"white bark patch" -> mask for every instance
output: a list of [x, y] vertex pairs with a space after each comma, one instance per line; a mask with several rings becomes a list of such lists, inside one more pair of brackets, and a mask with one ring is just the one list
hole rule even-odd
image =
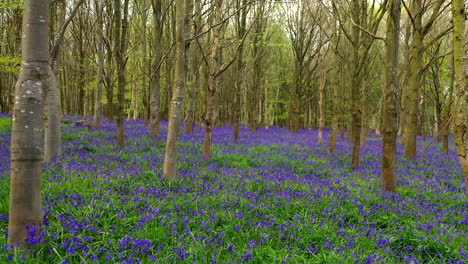
[[25, 128], [29, 128], [30, 127], [26, 125]]
[[27, 89], [26, 94], [31, 94], [32, 93], [29, 89], [28, 91]]

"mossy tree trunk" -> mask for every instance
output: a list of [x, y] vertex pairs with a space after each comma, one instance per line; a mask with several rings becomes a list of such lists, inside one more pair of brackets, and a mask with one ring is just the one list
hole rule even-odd
[[468, 78], [467, 61], [465, 61], [465, 67], [463, 64], [463, 57], [468, 61], [468, 53], [466, 49], [464, 49], [465, 28], [464, 29], [466, 16], [465, 11], [465, 5], [463, 0], [453, 0], [452, 5], [453, 21], [454, 29], [453, 36], [454, 66], [456, 95], [455, 118], [455, 141], [458, 157], [465, 176], [465, 182], [468, 186]]

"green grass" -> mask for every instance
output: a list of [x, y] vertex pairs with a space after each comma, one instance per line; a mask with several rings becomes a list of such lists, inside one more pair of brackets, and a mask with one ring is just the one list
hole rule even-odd
[[11, 118], [9, 117], [0, 117], [0, 133], [9, 133], [11, 130]]

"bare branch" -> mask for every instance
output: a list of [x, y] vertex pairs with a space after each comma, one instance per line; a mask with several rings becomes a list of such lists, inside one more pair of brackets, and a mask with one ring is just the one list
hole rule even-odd
[[70, 23], [76, 14], [78, 10], [82, 3], [84, 3], [84, 0], [79, 0], [75, 5], [72, 10], [72, 11], [67, 19], [61, 27], [56, 39], [51, 50], [50, 57], [50, 61], [53, 63], [57, 58], [59, 51], [60, 47], [63, 42], [64, 35], [67, 28]]
[[386, 43], [387, 43], [386, 39], [383, 37], [378, 36], [370, 32], [361, 26], [355, 23], [355, 22], [351, 17], [350, 20], [354, 26], [358, 27], [361, 31], [367, 34], [373, 38], [376, 39], [384, 41]]

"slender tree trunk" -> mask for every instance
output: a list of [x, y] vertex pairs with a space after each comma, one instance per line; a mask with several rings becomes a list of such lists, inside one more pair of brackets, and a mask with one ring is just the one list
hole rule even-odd
[[[199, 49], [201, 48], [198, 43], [194, 47], [192, 51], [192, 62], [193, 78], [192, 85], [189, 91], [189, 103], [187, 111], [187, 115], [185, 124], [184, 128], [186, 134], [192, 134], [194, 125], [195, 124], [197, 96], [197, 90], [199, 89], [200, 77], [200, 53]], [[195, 11], [194, 18], [195, 16], [194, 25], [194, 35], [200, 34], [201, 28], [201, 1], [195, 1]]]
[[[353, 126], [354, 128], [353, 121], [353, 117], [352, 113], [353, 113], [352, 92], [352, 83], [351, 81], [351, 85], [347, 85], [343, 87], [346, 88], [347, 95], [348, 95], [343, 101], [344, 103], [346, 99], [348, 110], [349, 108], [348, 113], [346, 123], [347, 121], [347, 139], [352, 142], [353, 142]], [[343, 77], [347, 79], [352, 77], [352, 69], [348, 69], [349, 73], [345, 73]], [[353, 54], [348, 55], [352, 58]], [[343, 125], [344, 127], [345, 120], [343, 120]], [[345, 80], [344, 83], [348, 83]]]
[[[190, 52], [191, 41], [192, 33], [191, 29], [192, 25], [193, 8], [193, 4], [192, 0], [185, 0], [185, 11], [184, 24], [185, 30], [184, 28], [185, 37], [184, 35], [185, 43], [185, 51], [184, 53], [186, 57], [184, 60], [185, 73], [186, 79], [185, 83], [189, 82], [188, 81], [189, 63], [188, 56]], [[192, 102], [192, 99], [196, 101], [195, 92], [196, 92], [193, 81], [189, 91], [188, 90], [189, 98], [189, 102], [186, 115], [185, 120], [189, 119], [189, 115], [194, 115], [194, 110], [195, 102]], [[193, 123], [188, 125], [185, 121], [184, 128], [186, 134], [190, 134], [193, 130]], [[197, 64], [193, 64], [192, 67], [194, 68], [200, 66]], [[192, 107], [192, 109], [189, 108]]]
[[12, 124], [11, 155], [11, 167], [8, 236], [8, 244], [15, 246], [23, 246], [27, 243], [24, 239], [28, 236], [27, 225], [33, 225], [40, 228], [42, 221], [41, 196], [41, 172], [42, 152], [44, 144], [42, 131], [44, 122], [42, 118], [45, 87], [49, 81], [51, 71], [49, 62], [48, 41], [49, 2], [45, 0], [26, 0], [24, 5], [23, 24], [22, 55], [21, 71], [16, 85]]
[[324, 117], [324, 96], [326, 81], [326, 75], [324, 67], [324, 65], [322, 65], [322, 69], [320, 75], [319, 99], [319, 118], [318, 139], [318, 144], [321, 145], [323, 144], [323, 135]]
[[250, 115], [249, 121], [250, 127], [250, 131], [252, 132], [256, 131], [259, 125], [260, 120], [259, 116], [260, 110], [259, 102], [261, 99], [261, 86], [263, 78], [263, 74], [262, 69], [265, 65], [262, 65], [263, 58], [262, 47], [263, 35], [264, 13], [264, 0], [261, 0], [258, 5], [255, 16], [254, 30], [251, 42], [252, 47], [253, 71], [252, 82], [249, 99]]
[[412, 23], [409, 17], [405, 29], [404, 52], [403, 61], [403, 65], [404, 71], [401, 75], [400, 83], [402, 84], [401, 95], [401, 107], [399, 125], [399, 131], [398, 133], [401, 137], [401, 141], [404, 145], [405, 140], [404, 140], [406, 120], [407, 114], [407, 102], [406, 102], [408, 86], [408, 80], [410, 64], [410, 58], [411, 54], [410, 43]]
[[[376, 125], [375, 123], [375, 134], [378, 136], [382, 136], [381, 127], [381, 115], [379, 112], [377, 115], [376, 113], [375, 121]], [[380, 108], [379, 111], [380, 113]]]
[[367, 103], [368, 95], [367, 97], [368, 89], [367, 84], [363, 85], [363, 90], [361, 94], [361, 107], [362, 111], [361, 118], [361, 127], [360, 144], [361, 146], [365, 146], [366, 142], [366, 138], [368, 134], [368, 108]]
[[164, 168], [163, 172], [165, 180], [170, 181], [174, 179], [176, 175], [177, 162], [178, 158], [178, 145], [180, 126], [182, 119], [182, 115], [184, 100], [186, 74], [185, 73], [185, 63], [186, 58], [185, 53], [185, 46], [186, 40], [183, 38], [185, 37], [184, 30], [185, 5], [184, 0], [176, 0], [176, 52], [175, 75], [174, 90], [172, 94], [172, 99], [169, 112], [169, 121], [164, 162]]
[[138, 82], [135, 82], [133, 88], [132, 94], [133, 100], [133, 107], [132, 105], [133, 111], [133, 120], [138, 120], [139, 116], [139, 107], [138, 100], [140, 96], [139, 91]]
[[409, 86], [408, 86], [406, 102], [407, 106], [405, 132], [405, 143], [404, 156], [414, 161], [416, 154], [418, 113], [419, 93], [419, 89], [421, 80], [422, 62], [422, 57], [421, 52], [423, 48], [422, 20], [421, 0], [416, 0], [412, 2], [412, 13], [414, 17], [413, 26], [413, 36], [411, 46], [410, 69]]
[[[350, 101], [349, 106], [350, 104], [350, 109], [349, 111], [350, 115], [348, 116], [347, 125], [347, 137], [349, 141], [353, 142], [354, 139], [353, 134], [353, 127], [354, 127], [353, 123], [353, 118], [352, 114], [353, 112], [352, 108], [352, 104]], [[351, 97], [352, 96], [348, 97], [351, 98]]]
[[211, 52], [211, 72], [209, 76], [209, 85], [207, 93], [207, 102], [205, 124], [205, 132], [203, 150], [203, 155], [205, 160], [209, 160], [211, 157], [211, 153], [212, 131], [214, 123], [214, 111], [216, 96], [216, 91], [219, 84], [219, 80], [218, 76], [219, 72], [219, 51], [220, 33], [222, 17], [221, 18], [223, 1], [221, 0], [216, 0], [215, 3], [215, 23], [216, 25], [213, 29], [213, 46]]
[[[143, 45], [143, 50], [144, 58], [142, 64], [142, 70], [146, 73], [143, 79], [143, 86], [142, 97], [144, 126], [148, 128], [149, 122], [149, 111], [150, 107], [149, 107], [151, 88], [151, 61], [148, 47], [152, 42], [148, 38], [144, 38]], [[145, 35], [151, 32], [147, 30], [148, 19], [148, 15], [145, 11], [145, 15], [143, 21], [143, 29]]]
[[215, 73], [211, 73], [210, 78], [209, 85], [210, 87], [207, 93], [207, 105], [206, 109], [205, 128], [203, 155], [205, 160], [209, 160], [211, 157], [212, 130], [214, 125], [214, 111], [216, 95], [215, 90], [217, 86], [219, 81], [217, 77], [214, 77]]
[[114, 17], [115, 21], [115, 49], [115, 55], [116, 65], [118, 69], [117, 84], [118, 90], [118, 94], [117, 96], [118, 102], [116, 119], [117, 127], [117, 144], [118, 148], [124, 148], [124, 122], [125, 92], [125, 87], [126, 83], [125, 72], [126, 61], [125, 56], [126, 44], [127, 32], [128, 24], [127, 26], [128, 16], [128, 8], [129, 0], [125, 0], [123, 10], [124, 16], [121, 21], [121, 6], [120, 0], [115, 0], [114, 4], [115, 8], [115, 13]]
[[298, 133], [299, 132], [300, 124], [300, 110], [298, 105], [301, 103], [296, 99], [294, 99], [294, 97], [291, 100], [289, 112], [289, 127], [290, 131], [294, 133]]
[[345, 107], [346, 103], [345, 96], [345, 89], [346, 91], [345, 84], [345, 72], [346, 71], [341, 68], [340, 69], [340, 73], [339, 77], [340, 85], [339, 94], [340, 92], [339, 101], [340, 105], [339, 106], [339, 118], [338, 122], [340, 138], [344, 140], [345, 134], [345, 119], [346, 121], [345, 114]]
[[426, 104], [424, 95], [421, 95], [420, 98], [420, 104], [419, 109], [421, 109], [421, 111], [418, 119], [420, 127], [419, 125], [420, 134], [422, 135], [423, 139], [424, 143], [425, 142], [427, 138], [426, 135], [426, 122], [425, 124], [427, 114], [426, 113]]
[[[336, 148], [336, 142], [339, 126], [339, 116], [340, 116], [339, 112], [340, 102], [339, 97], [340, 97], [339, 93], [339, 89], [338, 76], [340, 75], [340, 71], [338, 67], [337, 66], [335, 78], [336, 77], [335, 81], [332, 82], [333, 88], [333, 102], [332, 131], [329, 140], [330, 153], [334, 153], [334, 152]], [[334, 58], [335, 62], [337, 61], [337, 57], [335, 53]], [[333, 65], [338, 66], [335, 64], [331, 64]]]
[[[443, 120], [442, 116], [443, 108], [443, 99], [441, 95], [443, 91], [439, 75], [440, 73], [440, 66], [438, 63], [434, 63], [434, 65], [432, 68], [432, 78], [435, 92], [434, 93], [435, 97], [434, 104], [434, 125], [432, 129], [432, 136], [437, 136], [437, 142], [441, 142], [441, 135], [443, 124], [442, 125]], [[439, 51], [435, 52], [434, 56], [439, 56]], [[428, 120], [430, 115], [427, 115]], [[429, 120], [428, 124], [431, 125]]]
[[162, 56], [161, 50], [162, 46], [162, 29], [163, 25], [161, 9], [161, 0], [153, 0], [153, 4], [154, 28], [155, 32], [154, 39], [155, 37], [154, 49], [153, 53], [154, 59], [152, 69], [153, 67], [153, 72], [151, 78], [151, 87], [150, 110], [150, 136], [155, 142], [159, 136], [159, 128], [160, 104], [159, 100], [160, 94], [160, 67]]
[[65, 23], [66, 9], [66, 4], [64, 0], [62, 0], [57, 3], [58, 9], [58, 17], [57, 30], [58, 38], [59, 43], [56, 43], [57, 47], [54, 47], [53, 53], [49, 60], [51, 64], [51, 70], [49, 73], [49, 82], [45, 90], [46, 94], [45, 107], [45, 140], [44, 144], [45, 159], [49, 160], [55, 156], [61, 154], [61, 127], [60, 104], [60, 93], [57, 84], [56, 75], [58, 72], [60, 61], [60, 47], [62, 43], [62, 37], [60, 36], [60, 32]]
[[[354, 25], [352, 36], [354, 44], [353, 47], [353, 53], [352, 58], [354, 67], [352, 79], [351, 101], [352, 107], [352, 132], [353, 140], [352, 161], [352, 165], [353, 169], [357, 169], [359, 166], [360, 147], [361, 119], [361, 115], [360, 98], [362, 81], [361, 80], [361, 73], [359, 69], [360, 56], [359, 55], [359, 47], [358, 43], [360, 43], [360, 29]], [[361, 10], [359, 2], [360, 0], [353, 0], [353, 17], [355, 22], [359, 25], [360, 23], [360, 16]]]
[[85, 79], [86, 75], [85, 58], [85, 52], [84, 47], [85, 43], [84, 34], [84, 28], [83, 15], [79, 13], [78, 20], [79, 30], [77, 39], [74, 40], [77, 42], [78, 56], [79, 56], [78, 61], [78, 71], [77, 78], [78, 78], [77, 82], [78, 86], [77, 88], [79, 97], [78, 98], [78, 114], [83, 117], [85, 114], [85, 86], [86, 82]]
[[453, 53], [450, 57], [449, 67], [450, 71], [450, 86], [448, 96], [448, 102], [445, 102], [444, 107], [443, 105], [442, 121], [442, 125], [441, 129], [443, 150], [444, 153], [448, 154], [449, 150], [449, 142], [448, 137], [450, 129], [451, 118], [450, 118], [452, 106], [453, 105], [454, 77], [454, 66]]
[[[380, 99], [378, 108], [373, 118], [374, 118], [375, 124], [375, 135], [380, 136], [382, 136], [382, 130], [381, 132], [382, 126], [382, 121], [383, 113], [382, 115], [383, 109], [383, 95]], [[398, 116], [399, 111], [398, 107], [400, 106], [397, 106], [397, 123], [398, 121]], [[401, 85], [399, 85], [399, 89], [401, 93]], [[397, 132], [397, 137], [398, 135], [398, 130]], [[399, 130], [399, 127], [398, 128]]]
[[68, 19], [65, 21], [66, 13], [66, 2], [62, 0], [58, 4], [59, 10], [58, 15], [59, 17], [57, 26], [58, 30], [51, 52], [49, 59], [51, 65], [51, 69], [49, 73], [49, 82], [46, 87], [45, 123], [46, 127], [45, 132], [45, 159], [49, 160], [55, 156], [59, 156], [61, 153], [61, 115], [60, 92], [58, 87], [56, 78], [59, 69], [61, 49], [66, 28], [76, 14], [79, 8], [84, 1], [81, 0], [76, 3]]
[[104, 80], [104, 34], [103, 29], [104, 31], [103, 15], [105, 0], [95, 0], [96, 9], [98, 13], [97, 15], [98, 20], [97, 24], [99, 28], [97, 29], [98, 39], [98, 60], [97, 81], [97, 85], [95, 91], [95, 97], [94, 112], [92, 128], [95, 129], [99, 128], [100, 124], [100, 120], [102, 113], [101, 105], [102, 93], [102, 88]]
[[113, 121], [114, 119], [114, 93], [113, 72], [114, 68], [113, 61], [113, 53], [108, 51], [107, 56], [107, 69], [106, 88], [106, 92], [107, 104], [106, 111], [108, 121]]
[[[200, 63], [198, 50], [193, 50], [193, 77], [192, 86], [190, 87], [189, 94], [189, 103], [187, 111], [187, 116], [184, 128], [186, 134], [192, 134], [195, 121], [195, 117], [197, 97], [197, 91], [199, 86], [200, 72]], [[195, 49], [199, 48], [195, 47]]]
[[[453, 39], [455, 82], [454, 82], [457, 93], [455, 111], [455, 141], [458, 157], [465, 176], [465, 182], [468, 186], [468, 68], [468, 53], [464, 46], [466, 40], [464, 19], [466, 19], [464, 0], [453, 0], [452, 4], [453, 22], [454, 28]], [[463, 64], [463, 56], [465, 56], [465, 68]]]
[[[243, 79], [243, 53], [244, 49], [243, 44], [240, 45], [243, 45], [239, 48], [239, 52], [237, 60], [236, 71], [235, 89], [234, 108], [234, 112], [233, 133], [233, 140], [238, 143], [241, 114], [241, 98]], [[239, 34], [238, 37], [239, 39]]]
[[55, 74], [51, 68], [49, 72], [48, 84], [46, 87], [46, 100], [47, 110], [45, 116], [47, 116], [46, 120], [45, 139], [45, 159], [49, 160], [55, 156], [61, 154], [61, 127], [60, 104], [60, 96], [56, 81]]
[[386, 83], [384, 91], [383, 112], [383, 133], [382, 156], [382, 171], [381, 178], [382, 188], [387, 191], [395, 192], [396, 182], [395, 178], [396, 162], [396, 141], [398, 129], [398, 122], [397, 118], [398, 112], [397, 103], [397, 96], [399, 92], [398, 71], [399, 35], [401, 7], [401, 0], [390, 0], [389, 6], [390, 8], [387, 21], [387, 33], [386, 56]]
[[[244, 50], [244, 45], [242, 40], [246, 32], [247, 9], [243, 8], [240, 12], [236, 21], [237, 31], [236, 30], [238, 42], [242, 42], [240, 44], [237, 60], [236, 69], [235, 91], [234, 104], [233, 133], [233, 139], [236, 143], [239, 137], [239, 133], [241, 114], [241, 98], [243, 83]], [[246, 4], [247, 0], [240, 1], [235, 2], [237, 3], [241, 3], [242, 7]]]

